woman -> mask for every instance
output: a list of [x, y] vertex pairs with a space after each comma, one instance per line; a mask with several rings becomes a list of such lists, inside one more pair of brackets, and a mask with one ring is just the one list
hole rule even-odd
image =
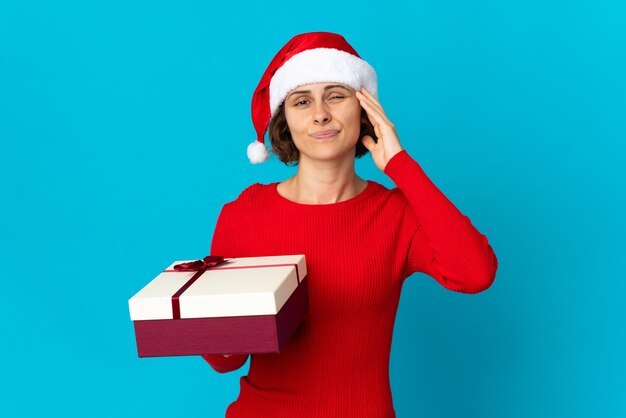
[[[223, 206], [214, 232], [211, 253], [230, 257], [299, 254], [307, 256], [309, 311], [281, 354], [252, 354], [248, 376], [240, 377], [240, 396], [227, 408], [226, 417], [329, 417], [395, 418], [388, 373], [393, 327], [403, 281], [414, 272], [425, 272], [449, 290], [474, 294], [491, 286], [499, 263], [485, 236], [444, 196], [402, 146], [377, 97], [376, 73], [339, 34], [316, 32], [298, 35], [290, 40], [272, 60], [253, 96], [252, 114], [258, 136], [247, 152], [253, 164], [267, 160], [263, 138], [269, 122], [272, 149], [284, 164], [298, 165], [296, 175], [280, 183], [254, 184], [243, 191], [237, 199]], [[374, 181], [361, 179], [355, 172], [355, 158], [369, 152], [377, 166], [398, 185], [392, 191]], [[202, 356], [216, 371], [234, 371], [246, 362], [248, 354]]]

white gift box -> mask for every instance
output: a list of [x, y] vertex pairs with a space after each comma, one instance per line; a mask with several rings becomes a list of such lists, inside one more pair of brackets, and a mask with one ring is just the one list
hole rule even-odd
[[260, 257], [232, 258], [205, 270], [181, 271], [173, 267], [190, 261], [178, 261], [173, 263], [129, 300], [130, 317], [134, 322], [139, 357], [158, 356], [266, 352], [279, 352], [302, 319], [308, 306], [306, 283], [307, 272], [304, 254]]

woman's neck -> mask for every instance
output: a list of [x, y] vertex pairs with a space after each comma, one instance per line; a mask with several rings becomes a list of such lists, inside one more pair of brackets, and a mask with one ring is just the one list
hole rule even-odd
[[366, 188], [367, 182], [357, 176], [354, 167], [354, 157], [341, 161], [313, 161], [305, 158], [300, 160], [297, 173], [292, 177], [279, 184], [279, 190], [282, 195], [295, 202], [309, 204], [331, 204], [347, 200], [357, 195]]

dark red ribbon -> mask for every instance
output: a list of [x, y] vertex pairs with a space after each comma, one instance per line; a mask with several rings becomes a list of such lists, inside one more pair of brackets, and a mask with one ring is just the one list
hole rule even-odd
[[[184, 263], [177, 264], [173, 266], [174, 270], [163, 270], [166, 272], [196, 271], [198, 272], [188, 280], [171, 298], [173, 314], [173, 319], [181, 319], [180, 314], [180, 307], [179, 296], [195, 282], [206, 271], [226, 261], [222, 256], [207, 256], [202, 259]], [[297, 263], [284, 263], [282, 264], [274, 264], [224, 267], [218, 267], [214, 269], [219, 270], [240, 269], [261, 268], [291, 266], [295, 267], [296, 277], [298, 284], [301, 280]]]
[[198, 271], [171, 297], [172, 303], [173, 319], [180, 319], [180, 305], [179, 296], [197, 280], [207, 270], [226, 261], [222, 256], [206, 256], [202, 259], [178, 264], [174, 265], [174, 270], [179, 271]]

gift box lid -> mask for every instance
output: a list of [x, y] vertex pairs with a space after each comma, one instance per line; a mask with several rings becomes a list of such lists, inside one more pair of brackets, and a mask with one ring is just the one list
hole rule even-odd
[[[305, 255], [284, 255], [278, 256], [232, 258], [203, 272], [178, 298], [180, 318], [198, 318], [277, 314], [280, 309], [307, 274]], [[193, 260], [182, 260], [173, 263], [137, 293], [128, 301], [131, 320], [174, 319], [172, 298], [198, 271], [174, 271], [174, 265]]]

